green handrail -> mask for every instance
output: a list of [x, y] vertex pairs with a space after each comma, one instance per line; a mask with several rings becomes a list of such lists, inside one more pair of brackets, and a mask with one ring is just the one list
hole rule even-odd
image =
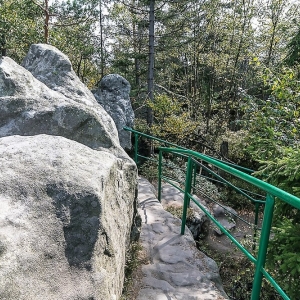
[[[184, 202], [183, 209], [181, 233], [184, 234], [185, 229], [187, 209], [191, 200], [202, 210], [238, 248], [241, 252], [245, 254], [248, 259], [255, 264], [255, 270], [251, 300], [259, 300], [260, 296], [261, 286], [263, 277], [265, 277], [277, 291], [285, 300], [291, 300], [269, 273], [264, 268], [267, 252], [268, 243], [270, 235], [274, 206], [275, 197], [276, 197], [300, 210], [300, 199], [297, 197], [252, 176], [253, 170], [246, 168], [202, 154], [163, 140], [124, 126], [124, 130], [132, 131], [135, 137], [135, 145], [134, 160], [138, 164], [138, 158], [143, 156], [138, 154], [138, 140], [140, 135], [141, 136], [158, 142], [173, 148], [159, 147], [158, 175], [158, 198], [161, 199], [161, 192], [162, 180], [169, 182], [167, 177], [163, 176], [163, 168], [165, 165], [163, 162], [163, 152], [167, 152], [181, 156], [183, 156], [188, 159], [186, 171], [185, 188], [183, 189], [172, 184], [175, 187], [184, 193]], [[246, 249], [218, 222], [206, 209], [203, 205], [195, 200], [191, 193], [192, 186], [195, 187], [195, 158], [208, 163], [228, 173], [253, 185], [266, 192], [266, 201], [256, 200], [238, 189], [240, 193], [255, 203], [256, 214], [255, 217], [255, 224], [257, 224], [257, 211], [259, 206], [263, 201], [265, 204], [264, 215], [257, 259]], [[212, 171], [209, 172], [225, 183], [235, 189], [237, 188], [229, 182]]]
[[[124, 130], [129, 131], [133, 133], [135, 137], [134, 158], [135, 163], [138, 164], [138, 157], [143, 157], [138, 154], [138, 137], [141, 136], [149, 139], [175, 148], [189, 150], [186, 148], [178, 145], [164, 140], [147, 134], [141, 132], [125, 126], [126, 127], [123, 127]], [[245, 172], [251, 174], [255, 171], [254, 170], [240, 166], [230, 162], [220, 160], [216, 158], [213, 158], [216, 160]]]
[[274, 186], [250, 175], [240, 171], [235, 168], [231, 167], [208, 156], [197, 152], [192, 150], [188, 150], [169, 148], [162, 147], [159, 149], [165, 152], [169, 152], [180, 153], [198, 158], [203, 160], [239, 178], [263, 190], [272, 195], [281, 199], [286, 199], [285, 202], [293, 206], [298, 209], [300, 209], [300, 199], [297, 197]]
[[[300, 200], [299, 198], [280, 189], [254, 177], [225, 164], [206, 155], [190, 150], [161, 147], [159, 149], [161, 158], [163, 152], [174, 153], [177, 155], [180, 153], [188, 157], [188, 160], [186, 174], [186, 181], [184, 193], [184, 200], [182, 220], [181, 234], [184, 234], [185, 229], [187, 208], [190, 199], [214, 222], [247, 257], [251, 261], [256, 265], [255, 270], [251, 300], [259, 300], [262, 282], [264, 276], [284, 299], [287, 300], [291, 299], [281, 288], [271, 275], [264, 269], [266, 258], [274, 208], [275, 197], [276, 197], [300, 210]], [[205, 208], [201, 203], [197, 202], [191, 194], [191, 183], [193, 171], [193, 158], [197, 158], [207, 162], [212, 165], [253, 185], [263, 190], [267, 193], [264, 215], [257, 259], [238, 242]], [[160, 173], [159, 180], [162, 180], [162, 171], [160, 168]], [[162, 186], [160, 182], [158, 186]]]
[[[248, 191], [235, 186], [228, 181], [211, 170], [206, 166], [199, 162], [194, 162], [193, 167], [194, 173], [192, 177], [193, 186], [193, 190], [196, 191], [196, 164], [200, 165], [204, 169], [209, 172], [212, 176], [218, 178], [222, 184], [230, 187], [238, 193], [247, 198], [253, 203], [255, 204], [254, 238], [256, 238], [256, 231], [261, 229], [257, 226], [258, 222], [259, 206], [260, 204], [264, 204], [264, 201], [256, 199], [250, 196], [251, 192]], [[139, 157], [140, 158], [154, 162], [158, 162], [154, 158], [141, 155], [138, 152], [138, 141], [140, 136], [150, 140], [155, 141], [166, 146], [174, 147], [175, 148], [188, 150], [187, 148], [174, 144], [153, 136], [138, 131], [128, 127], [124, 127], [124, 130], [132, 132], [135, 136], [134, 159], [138, 166], [139, 161]], [[217, 161], [222, 162], [229, 166], [231, 166], [241, 171], [251, 174], [254, 172], [253, 170], [246, 168], [240, 166], [227, 161], [223, 161], [219, 159], [213, 158]], [[240, 217], [238, 217], [240, 220], [249, 225], [248, 222]], [[160, 192], [158, 194], [158, 200], [161, 201]], [[215, 180], [214, 178], [210, 178], [207, 180]], [[255, 249], [255, 243], [252, 248]], [[215, 202], [211, 197], [210, 200]], [[206, 176], [201, 175], [202, 178]], [[262, 195], [255, 195], [260, 197]], [[157, 190], [160, 191], [160, 189]]]

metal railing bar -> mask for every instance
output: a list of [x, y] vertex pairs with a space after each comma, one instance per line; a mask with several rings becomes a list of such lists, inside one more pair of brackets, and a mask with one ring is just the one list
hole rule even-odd
[[172, 182], [168, 177], [162, 176], [161, 178], [165, 181], [171, 185], [176, 188], [183, 193], [184, 193], [184, 189], [183, 189], [175, 184], [173, 183]]
[[242, 172], [232, 167], [228, 166], [213, 159], [207, 156], [191, 150], [174, 149], [168, 148], [161, 148], [163, 151], [170, 152], [174, 151], [181, 152], [185, 154], [189, 154], [196, 157], [204, 160], [235, 176], [244, 180], [264, 190], [268, 193], [275, 196], [298, 209], [300, 209], [300, 199], [297, 197], [270, 184], [263, 181], [252, 176]]
[[[122, 128], [125, 130], [130, 131], [134, 133], [147, 138], [153, 140], [160, 142], [160, 143], [169, 145], [176, 148], [189, 150], [185, 147], [183, 147], [173, 143], [168, 142], [159, 138], [154, 137], [150, 135], [140, 132], [129, 127], [126, 126]], [[255, 171], [248, 168], [242, 167], [238, 165], [228, 162], [215, 158], [214, 159], [216, 160], [223, 163], [238, 169], [245, 172], [252, 174]]]
[[[230, 185], [235, 191], [241, 194], [253, 202], [256, 203], [264, 204], [265, 202], [265, 200], [261, 200], [255, 199], [250, 196], [246, 193], [247, 191], [250, 195], [251, 194], [261, 197], [265, 197], [264, 196], [235, 186], [234, 185]], [[223, 181], [219, 181], [213, 178], [208, 177], [203, 175], [197, 175], [204, 178], [208, 178], [210, 180], [221, 183], [225, 185], [228, 185], [229, 182], [219, 175], [212, 171], [201, 163], [196, 160], [192, 160], [198, 165], [200, 165], [214, 176], [221, 178], [222, 178]], [[163, 164], [168, 166], [171, 168], [175, 169], [175, 168], [180, 170], [183, 171], [183, 170], [181, 167], [173, 166], [172, 165], [163, 163]], [[188, 156], [186, 155], [182, 155], [183, 157], [188, 158]]]
[[[161, 194], [161, 182], [164, 180], [184, 194], [184, 198], [182, 218], [181, 234], [184, 234], [187, 212], [188, 207], [191, 199], [208, 217], [231, 241], [256, 267], [253, 279], [253, 286], [251, 296], [251, 300], [256, 300], [260, 298], [262, 282], [263, 278], [267, 279], [280, 295], [286, 300], [291, 300], [277, 283], [273, 277], [264, 269], [267, 253], [269, 239], [272, 228], [272, 220], [274, 209], [275, 197], [288, 204], [300, 210], [300, 198], [295, 196], [268, 183], [256, 178], [251, 175], [254, 171], [234, 164], [234, 163], [215, 158], [177, 145], [149, 135], [139, 132], [128, 127], [124, 127], [124, 130], [128, 130], [134, 133], [135, 137], [135, 162], [140, 157], [158, 163], [159, 171], [159, 185], [160, 189], [159, 194]], [[219, 205], [229, 213], [250, 226], [254, 225], [230, 211], [224, 206], [212, 198], [195, 185], [196, 181], [200, 177], [207, 178], [214, 182], [225, 184], [251, 201], [255, 203], [255, 222], [254, 227], [255, 231], [254, 236], [254, 241], [256, 241], [256, 234], [259, 205], [264, 204], [265, 206], [257, 258], [256, 258], [236, 240], [234, 236], [220, 223], [213, 216], [206, 208], [205, 205], [197, 201], [192, 194], [195, 190], [211, 201]], [[238, 187], [218, 174], [208, 167], [203, 164], [203, 161], [232, 175], [266, 192], [266, 201], [259, 200], [252, 198], [249, 194], [260, 197], [263, 196], [256, 193]], [[159, 163], [156, 159], [143, 156], [138, 154], [138, 141], [140, 137], [144, 137], [162, 144], [163, 145], [168, 145], [172, 148], [164, 147], [159, 147]], [[185, 165], [184, 170], [179, 167], [162, 162], [163, 158], [163, 152], [177, 156], [187, 158], [187, 164], [183, 161]], [[185, 175], [185, 180], [174, 179], [163, 175], [162, 166], [167, 166], [169, 172], [175, 172], [180, 169]], [[196, 166], [200, 166], [219, 180], [201, 175], [197, 176], [196, 171]], [[185, 185], [184, 189], [176, 184], [179, 180], [179, 184]], [[178, 174], [180, 178], [183, 175]], [[171, 182], [176, 180], [176, 183]]]
[[214, 160], [218, 160], [217, 161], [225, 163], [227, 165], [231, 166], [247, 173], [251, 174], [255, 172], [254, 170], [244, 167], [236, 165], [236, 164], [228, 162], [225, 162], [217, 158]]
[[130, 131], [134, 133], [136, 133], [141, 136], [148, 138], [152, 140], [154, 140], [164, 144], [167, 144], [174, 147], [182, 149], [187, 149], [187, 148], [180, 146], [177, 145], [173, 143], [168, 142], [159, 138], [146, 134], [135, 130], [129, 127], [125, 127], [127, 126], [123, 127], [124, 130]]
[[[265, 198], [265, 195], [258, 194], [256, 193], [243, 188], [238, 187], [238, 189], [239, 189], [250, 194], [260, 197]], [[219, 183], [224, 184], [224, 182], [218, 180], [207, 176], [202, 175], [198, 175], [201, 177], [206, 178], [212, 181]]]
[[263, 268], [262, 267], [261, 271], [266, 278], [270, 283], [283, 298], [283, 299], [287, 300], [291, 300], [290, 299], [288, 296], [281, 288], [278, 284], [268, 272]]
[[[237, 218], [244, 223], [254, 228], [255, 224], [249, 222], [245, 220], [238, 215], [229, 211], [227, 208], [220, 203], [212, 198], [201, 190], [200, 188], [196, 187], [193, 188], [212, 202], [220, 206], [226, 210], [229, 213]], [[183, 193], [184, 193], [184, 190], [170, 182], [169, 180], [173, 180], [175, 181], [179, 179], [169, 178], [165, 176], [161, 176], [161, 179], [164, 180], [179, 190]], [[261, 228], [257, 226], [257, 230], [261, 230]], [[185, 182], [180, 181], [179, 183], [183, 184]], [[261, 202], [264, 204], [265, 202], [266, 201]], [[260, 202], [259, 200], [256, 201]]]
[[[215, 200], [205, 193], [201, 191], [201, 189], [196, 188], [196, 190], [207, 198], [212, 202], [219, 205], [226, 210], [231, 214], [233, 215], [246, 224], [252, 227], [256, 224], [254, 224], [249, 222], [240, 217], [239, 215], [232, 213], [229, 211], [221, 204], [217, 201]], [[262, 229], [258, 227], [257, 229], [260, 230]]]
[[178, 184], [182, 184], [184, 186], [185, 181], [179, 180], [177, 179], [179, 178], [175, 178], [167, 176], [163, 176], [163, 177], [166, 181], [169, 180], [170, 181], [174, 181], [178, 183]]
[[260, 298], [261, 287], [262, 285], [263, 274], [261, 271], [263, 267], [264, 269], [266, 258], [268, 245], [270, 234], [274, 209], [275, 201], [275, 197], [271, 194], [267, 194], [265, 207], [264, 211], [264, 215], [261, 233], [258, 252], [256, 267], [254, 275], [253, 286], [251, 296], [251, 300], [256, 300]]
[[[253, 202], [259, 201], [255, 199], [248, 195], [244, 192], [242, 191], [234, 185], [232, 184], [221, 176], [216, 173], [201, 163], [196, 160], [194, 160], [195, 163], [199, 165], [203, 168], [208, 172], [217, 178], [222, 181], [228, 186], [229, 186], [233, 189], [247, 198]], [[245, 174], [244, 172], [243, 174]]]
[[[198, 191], [199, 192], [207, 198], [214, 203], [219, 205], [227, 211], [232, 215], [233, 215], [243, 222], [244, 223], [252, 227], [253, 229], [255, 224], [249, 222], [245, 220], [238, 215], [233, 213], [228, 210], [220, 203], [213, 199], [209, 196], [197, 188], [196, 188]], [[176, 188], [183, 193], [184, 193], [184, 189], [183, 189], [175, 184], [174, 184], [170, 181], [172, 180], [176, 181], [172, 178], [166, 177], [167, 176], [162, 176], [161, 179], [167, 182], [172, 185], [172, 186]], [[261, 228], [257, 227], [257, 230], [261, 230]], [[177, 182], [183, 184], [182, 180], [181, 182]]]
[[257, 263], [257, 259], [240, 244], [224, 227], [207, 211], [203, 205], [196, 200], [194, 198], [190, 193], [188, 193], [188, 197], [207, 215], [221, 230], [241, 251], [246, 255], [249, 260], [255, 264]]

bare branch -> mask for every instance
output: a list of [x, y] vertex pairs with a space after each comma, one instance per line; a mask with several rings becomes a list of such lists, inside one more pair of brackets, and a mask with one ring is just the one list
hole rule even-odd
[[46, 13], [48, 13], [48, 12], [42, 5], [38, 3], [34, 0], [31, 0], [32, 2], [40, 8]]

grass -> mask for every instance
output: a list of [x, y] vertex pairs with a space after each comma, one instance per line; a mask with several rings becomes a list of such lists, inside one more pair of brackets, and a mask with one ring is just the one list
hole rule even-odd
[[137, 298], [141, 286], [143, 274], [141, 269], [143, 264], [148, 264], [148, 258], [146, 254], [143, 249], [142, 245], [138, 242], [133, 242], [130, 246], [126, 253], [125, 277], [124, 282], [122, 294], [120, 300], [133, 300]]
[[[165, 208], [165, 210], [172, 214], [174, 216], [180, 219], [182, 218], [182, 210], [183, 210], [182, 206], [176, 206], [170, 205]], [[187, 219], [191, 218], [193, 217], [193, 213], [195, 211], [191, 208], [188, 208], [187, 211]]]

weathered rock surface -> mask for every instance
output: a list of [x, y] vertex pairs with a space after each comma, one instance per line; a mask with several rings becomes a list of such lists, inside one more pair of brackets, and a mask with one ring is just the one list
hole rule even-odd
[[79, 80], [72, 69], [69, 61], [65, 55], [55, 48], [49, 45], [38, 44], [31, 46], [28, 56], [24, 59], [24, 64], [35, 76], [6, 56], [0, 60], [0, 137], [11, 135], [28, 135], [45, 134], [62, 136], [77, 141], [94, 149], [108, 149], [118, 156], [128, 157], [119, 145], [117, 130], [112, 119], [97, 102], [92, 94]]
[[[234, 230], [236, 226], [236, 217], [238, 213], [233, 209], [231, 207], [225, 206], [221, 206], [217, 204], [215, 204], [213, 208], [213, 215], [224, 228], [229, 231]], [[223, 232], [216, 226], [215, 225], [214, 230], [217, 235], [223, 235]]]
[[[203, 211], [192, 201], [190, 201], [191, 212], [188, 217], [186, 221], [187, 226], [191, 232], [195, 240], [201, 239], [207, 236], [209, 232], [209, 227], [210, 223], [209, 219]], [[162, 188], [161, 203], [165, 209], [169, 206], [182, 207], [184, 202], [184, 194], [179, 190], [170, 184], [168, 183], [163, 183]], [[208, 211], [210, 210], [206, 207], [206, 203], [195, 195], [192, 196], [205, 207]], [[175, 185], [179, 183], [173, 182]]]
[[94, 95], [97, 100], [103, 107], [113, 119], [116, 125], [119, 135], [120, 143], [122, 147], [127, 149], [131, 149], [131, 133], [123, 129], [124, 126], [133, 127], [134, 119], [134, 113], [131, 104], [129, 95], [130, 91], [130, 85], [128, 81], [120, 75], [116, 74], [109, 74], [102, 79], [97, 89], [93, 91]]
[[33, 45], [24, 61], [25, 69], [7, 57], [0, 58], [0, 261], [0, 299], [11, 300], [60, 300], [117, 300], [121, 294], [124, 276], [125, 252], [129, 242], [131, 228], [134, 218], [137, 176], [136, 166], [121, 147], [114, 121], [98, 103], [91, 92], [82, 84], [75, 74], [67, 57], [55, 48], [48, 45]]
[[119, 299], [124, 277], [125, 250], [128, 245], [132, 220], [136, 175], [136, 166], [107, 152], [94, 150], [77, 142], [62, 137], [43, 135], [29, 136], [18, 136], [0, 138], [0, 266], [0, 299], [11, 300], [21, 299], [26, 300], [68, 300], [81, 299], [108, 300]]
[[142, 271], [144, 275], [143, 280], [142, 287], [136, 300], [165, 300], [174, 299], [191, 300], [228, 299], [223, 290], [217, 266], [214, 261], [196, 249], [194, 240], [190, 232], [187, 227], [184, 237], [180, 233], [181, 221], [165, 211], [154, 195], [149, 182], [144, 179], [140, 179], [139, 184], [139, 208], [143, 223], [142, 222], [141, 241], [143, 246], [146, 250], [149, 260], [149, 264], [143, 266]]

